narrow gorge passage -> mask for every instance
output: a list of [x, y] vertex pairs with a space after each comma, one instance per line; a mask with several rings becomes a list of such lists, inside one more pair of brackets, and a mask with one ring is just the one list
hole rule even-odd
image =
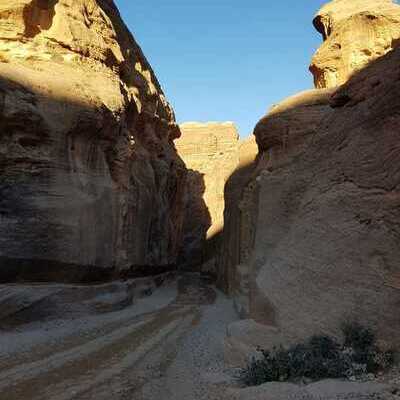
[[[226, 325], [237, 319], [231, 301], [207, 283], [197, 273], [183, 276], [157, 289], [152, 295], [138, 301], [133, 305], [121, 311], [91, 318], [58, 321], [33, 325], [5, 333], [2, 341], [0, 364], [0, 387], [1, 399], [14, 400], [30, 399], [35, 400], [70, 400], [109, 399], [112, 392], [114, 399], [160, 399], [164, 400], [175, 399], [221, 399], [227, 383], [232, 384], [232, 376], [224, 372], [223, 351], [223, 339], [226, 333]], [[44, 346], [41, 342], [42, 335], [50, 337]]]
[[[0, 0], [0, 400], [400, 400], [400, 0], [313, 0], [293, 2], [164, 1], [100, 0]], [[310, 33], [312, 20], [317, 32]]]

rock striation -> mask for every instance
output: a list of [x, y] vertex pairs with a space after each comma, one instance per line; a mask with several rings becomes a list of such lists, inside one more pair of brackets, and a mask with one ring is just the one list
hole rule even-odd
[[238, 166], [239, 162], [239, 152], [240, 144], [238, 132], [234, 124], [230, 122], [224, 123], [187, 123], [180, 125], [182, 135], [175, 143], [178, 153], [185, 163], [188, 169], [188, 179], [183, 233], [184, 239], [179, 265], [183, 268], [192, 268], [202, 266], [210, 272], [215, 273], [215, 258], [222, 231], [224, 226], [223, 217], [225, 205], [224, 190], [226, 182]]
[[[398, 71], [400, 48], [395, 49], [371, 61], [362, 69], [343, 74], [338, 80], [316, 79], [316, 86], [322, 88], [301, 93], [282, 102], [258, 123], [254, 131], [260, 151], [250, 177], [239, 196], [242, 206], [240, 217], [226, 223], [242, 233], [239, 241], [223, 244], [225, 253], [238, 252], [244, 255], [232, 259], [222, 271], [238, 310], [246, 320], [229, 326], [226, 344], [227, 360], [236, 363], [258, 345], [264, 348], [301, 341], [315, 334], [340, 335], [340, 327], [345, 322], [358, 322], [374, 329], [383, 346], [400, 346], [398, 306], [400, 302], [400, 163], [399, 109], [400, 77]], [[352, 18], [344, 10], [354, 17], [354, 8], [335, 8], [340, 5], [359, 3], [334, 1], [322, 9], [322, 16], [329, 9], [332, 29], [322, 47], [323, 51], [328, 51], [327, 43], [343, 20], [350, 30]], [[391, 2], [376, 2], [379, 7], [363, 9], [362, 15], [376, 15], [382, 11], [381, 3], [393, 10]], [[347, 64], [346, 53], [342, 57], [339, 53], [332, 56], [338, 64]], [[342, 86], [332, 87], [348, 78]], [[371, 36], [364, 34], [368, 45]]]
[[0, 6], [0, 278], [6, 281], [21, 278], [39, 280], [84, 280], [101, 279], [121, 271], [152, 273], [176, 263], [181, 239], [186, 169], [172, 143], [180, 134], [174, 115], [152, 70], [141, 50], [124, 24], [112, 0], [2, 0]]
[[330, 88], [344, 83], [357, 71], [363, 68], [372, 61], [384, 55], [394, 48], [400, 36], [400, 6], [391, 0], [334, 0], [324, 6], [315, 16], [314, 25], [324, 38], [324, 42], [314, 56], [310, 68], [317, 88]]

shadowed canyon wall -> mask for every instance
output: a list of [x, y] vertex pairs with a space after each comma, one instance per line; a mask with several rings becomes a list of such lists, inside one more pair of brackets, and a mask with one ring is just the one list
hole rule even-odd
[[258, 147], [254, 135], [241, 142], [239, 148], [239, 162], [234, 172], [229, 178], [226, 183], [224, 191], [225, 202], [224, 217], [224, 229], [222, 233], [220, 248], [218, 249], [217, 264], [217, 285], [227, 293], [231, 294], [233, 289], [235, 278], [235, 268], [231, 268], [240, 264], [246, 260], [253, 246], [254, 232], [254, 222], [251, 214], [247, 212], [248, 204], [254, 200], [253, 193], [253, 185], [249, 184], [256, 173], [256, 159], [258, 152]]
[[[234, 324], [229, 328], [226, 343], [227, 358], [236, 364], [244, 360], [240, 355], [260, 345], [266, 347], [298, 341], [319, 333], [339, 335], [342, 322], [356, 321], [375, 329], [382, 344], [400, 346], [400, 317], [398, 311], [400, 303], [400, 222], [400, 76], [398, 72], [400, 48], [392, 50], [378, 42], [370, 59], [349, 62], [353, 44], [368, 49], [378, 36], [390, 44], [398, 37], [392, 23], [400, 18], [400, 6], [388, 1], [376, 2], [358, 2], [334, 1], [322, 9], [320, 21], [316, 23], [326, 40], [314, 58], [312, 68], [317, 88], [294, 96], [274, 107], [257, 125], [254, 132], [260, 151], [255, 166], [251, 167], [250, 181], [240, 195], [243, 206], [240, 217], [226, 223], [226, 229], [245, 232], [238, 241], [223, 242], [224, 254], [239, 252], [244, 256], [232, 258], [228, 266], [221, 269], [223, 286], [233, 295], [238, 310], [246, 320]], [[341, 53], [332, 43], [333, 37], [341, 46]], [[231, 177], [232, 181], [241, 177], [239, 170]], [[252, 229], [246, 229], [247, 221], [251, 221]], [[368, 5], [359, 10], [355, 5]], [[366, 19], [372, 24], [359, 24]], [[335, 70], [335, 79], [329, 74]]]
[[184, 268], [197, 268], [202, 264], [202, 269], [215, 274], [215, 260], [224, 223], [223, 216], [225, 205], [224, 193], [225, 183], [239, 165], [240, 150], [241, 144], [237, 130], [233, 123], [227, 122], [225, 123], [187, 123], [180, 125], [182, 135], [175, 142], [178, 153], [182, 158], [189, 170], [184, 225], [184, 242], [180, 259], [180, 265]]
[[181, 134], [174, 115], [151, 68], [138, 45], [125, 26], [112, 0], [62, 0], [54, 1], [2, 0], [0, 6], [0, 279], [89, 280], [125, 271], [152, 273], [175, 264], [181, 242], [186, 169], [172, 142]]

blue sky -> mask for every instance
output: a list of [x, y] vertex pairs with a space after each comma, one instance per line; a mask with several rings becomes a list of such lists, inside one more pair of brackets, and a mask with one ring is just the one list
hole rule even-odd
[[271, 2], [264, 0], [233, 1], [228, 0], [116, 0], [122, 16], [146, 55], [175, 111], [178, 122], [193, 121], [235, 121], [243, 138], [251, 133], [255, 125], [271, 105], [290, 95], [313, 86], [308, 67], [312, 56], [322, 40], [311, 24], [313, 15], [327, 0], [292, 0]]

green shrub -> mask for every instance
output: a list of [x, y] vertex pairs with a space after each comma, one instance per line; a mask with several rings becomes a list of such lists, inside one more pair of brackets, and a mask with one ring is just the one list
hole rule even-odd
[[344, 346], [351, 348], [360, 353], [367, 353], [375, 343], [375, 336], [373, 332], [368, 328], [366, 328], [357, 323], [347, 323], [342, 326], [342, 330], [344, 337]]
[[357, 324], [348, 324], [343, 327], [344, 341], [342, 345], [329, 336], [314, 336], [304, 343], [295, 345], [287, 349], [280, 347], [269, 351], [260, 349], [260, 358], [254, 358], [240, 373], [240, 380], [247, 386], [256, 386], [267, 382], [278, 381], [294, 381], [302, 378], [306, 378], [314, 381], [329, 378], [343, 378], [377, 372], [388, 368], [394, 364], [394, 351], [383, 352], [375, 345], [375, 336], [372, 331]]

